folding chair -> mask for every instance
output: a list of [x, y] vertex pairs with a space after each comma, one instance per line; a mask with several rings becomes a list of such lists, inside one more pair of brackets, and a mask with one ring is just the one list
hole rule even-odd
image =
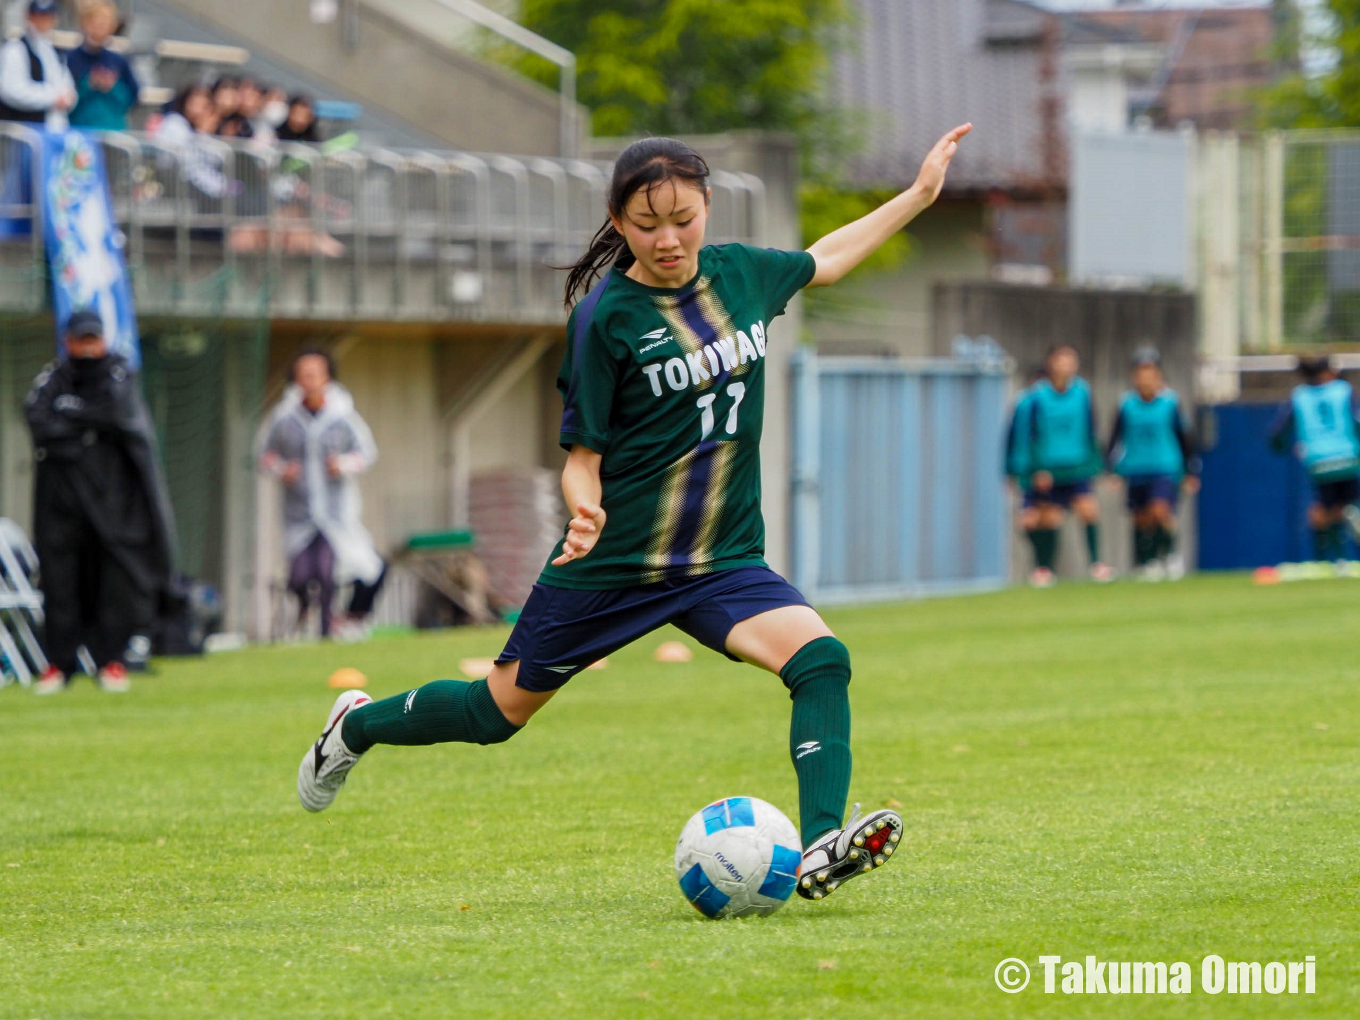
[[38, 568], [37, 554], [24, 531], [15, 521], [0, 517], [0, 651], [5, 657], [14, 676], [22, 686], [29, 686], [34, 674], [40, 674], [48, 667], [48, 661], [35, 634], [35, 627], [41, 627], [43, 622], [43, 602], [41, 593], [34, 587], [32, 579]]

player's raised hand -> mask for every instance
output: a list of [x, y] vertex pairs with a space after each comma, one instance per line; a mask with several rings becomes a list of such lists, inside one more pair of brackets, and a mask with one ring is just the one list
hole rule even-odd
[[561, 554], [552, 561], [552, 565], [559, 566], [586, 555], [594, 546], [597, 541], [606, 521], [605, 511], [597, 505], [582, 502], [576, 505], [577, 516], [573, 517], [568, 525], [568, 531], [563, 543]]
[[949, 165], [958, 148], [959, 141], [972, 130], [972, 123], [966, 123], [953, 129], [944, 135], [929, 152], [923, 162], [916, 181], [916, 186], [928, 199], [932, 203], [936, 200], [944, 184]]

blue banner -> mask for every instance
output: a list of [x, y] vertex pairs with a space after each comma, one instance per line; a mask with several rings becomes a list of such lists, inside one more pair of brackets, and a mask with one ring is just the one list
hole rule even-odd
[[91, 308], [101, 316], [110, 351], [124, 356], [135, 366], [140, 367], [140, 349], [131, 286], [124, 258], [124, 236], [115, 224], [101, 150], [90, 136], [78, 130], [63, 132], [43, 132], [41, 171], [45, 240], [53, 284], [53, 304], [59, 350], [63, 343], [64, 326], [72, 311]]

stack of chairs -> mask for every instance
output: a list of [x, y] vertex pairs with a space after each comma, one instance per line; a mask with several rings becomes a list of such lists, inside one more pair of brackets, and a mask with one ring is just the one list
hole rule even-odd
[[3, 677], [0, 686], [16, 681], [23, 686], [29, 686], [34, 676], [39, 675], [47, 668], [48, 662], [36, 634], [43, 621], [43, 599], [34, 584], [38, 566], [37, 554], [22, 527], [8, 518], [0, 518], [0, 654], [4, 659]]

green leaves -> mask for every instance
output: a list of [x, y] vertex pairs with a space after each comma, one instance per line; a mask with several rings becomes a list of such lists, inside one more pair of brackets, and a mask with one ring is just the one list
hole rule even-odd
[[[821, 106], [820, 80], [827, 64], [827, 39], [846, 14], [844, 0], [525, 0], [522, 24], [578, 54], [578, 96], [592, 111], [592, 127], [596, 135], [708, 133], [754, 126], [802, 132]], [[548, 69], [525, 62], [519, 68], [552, 86], [556, 78]]]
[[1334, 61], [1332, 70], [1312, 78], [1304, 72], [1290, 73], [1262, 92], [1259, 103], [1261, 127], [1291, 129], [1360, 127], [1360, 0], [1324, 0], [1327, 16], [1311, 17], [1301, 29], [1283, 32], [1284, 47], [1290, 51], [1279, 54], [1289, 66], [1297, 66], [1300, 54], [1292, 51], [1299, 46], [1301, 34], [1306, 46], [1314, 50], [1331, 51]]

